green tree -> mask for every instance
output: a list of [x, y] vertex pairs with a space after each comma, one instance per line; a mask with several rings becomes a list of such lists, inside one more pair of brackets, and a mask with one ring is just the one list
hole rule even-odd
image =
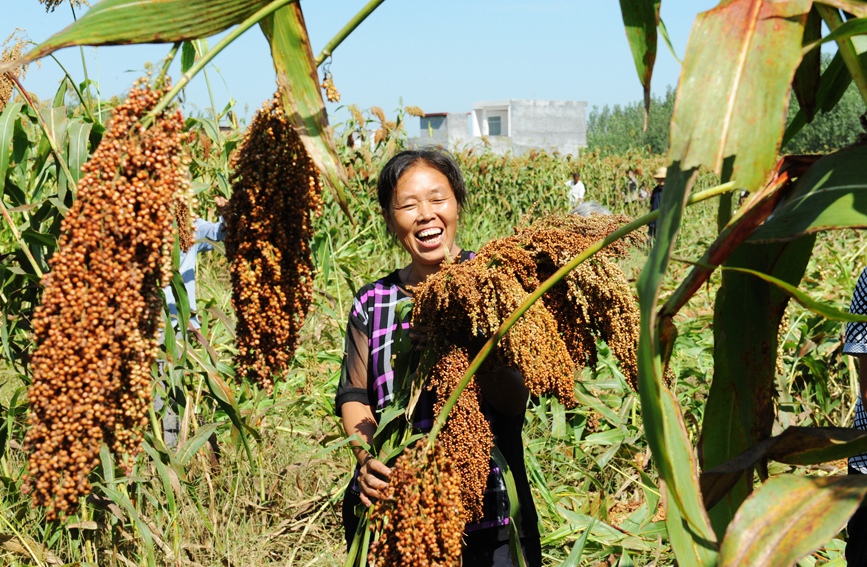
[[652, 97], [650, 116], [647, 130], [643, 131], [644, 117], [644, 104], [638, 101], [625, 105], [603, 106], [601, 110], [596, 106], [593, 107], [588, 118], [588, 130], [587, 135], [588, 149], [603, 154], [622, 154], [630, 150], [641, 149], [655, 155], [663, 155], [668, 151], [669, 139], [669, 127], [674, 107], [675, 90], [668, 86], [664, 95]]

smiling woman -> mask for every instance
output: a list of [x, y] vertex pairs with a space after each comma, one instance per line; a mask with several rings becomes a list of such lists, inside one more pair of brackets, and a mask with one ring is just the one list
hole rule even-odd
[[[387, 229], [410, 254], [411, 263], [383, 278], [361, 288], [355, 297], [346, 332], [346, 347], [335, 404], [348, 436], [358, 436], [351, 441], [358, 464], [345, 498], [343, 515], [347, 543], [351, 544], [359, 522], [355, 514], [356, 503], [368, 506], [394, 492], [394, 471], [365, 448], [371, 446], [381, 415], [394, 401], [394, 369], [392, 365], [397, 328], [409, 329], [409, 321], [399, 318], [399, 305], [412, 299], [413, 288], [452, 261], [461, 262], [474, 257], [473, 253], [461, 250], [457, 243], [458, 217], [467, 195], [460, 170], [451, 155], [444, 151], [427, 149], [399, 153], [386, 164], [379, 177], [378, 196]], [[522, 513], [520, 532], [527, 565], [542, 565], [536, 516], [523, 459], [521, 432], [528, 393], [519, 373], [499, 369], [493, 377], [482, 373], [478, 375], [478, 399], [483, 417], [491, 425], [473, 432], [487, 454], [495, 444], [503, 454], [515, 479]], [[464, 517], [462, 558], [465, 565], [511, 565], [508, 537], [509, 505], [502, 471], [491, 461], [490, 472], [480, 478], [484, 500]], [[415, 407], [412, 423], [414, 430], [426, 432], [432, 427], [437, 400], [435, 391], [428, 387], [423, 389]], [[413, 534], [401, 536], [413, 540], [413, 553], [424, 547], [434, 529], [427, 531], [422, 523], [414, 522]], [[421, 347], [427, 342], [422, 329], [414, 329], [411, 335]], [[453, 564], [455, 559], [442, 557], [441, 564]], [[392, 558], [397, 563], [403, 564], [406, 557]], [[496, 390], [489, 393], [489, 384]]]

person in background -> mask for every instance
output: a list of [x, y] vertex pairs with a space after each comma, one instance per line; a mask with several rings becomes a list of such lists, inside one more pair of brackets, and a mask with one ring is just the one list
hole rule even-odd
[[[475, 254], [458, 246], [458, 217], [466, 199], [466, 189], [460, 169], [450, 153], [437, 149], [407, 150], [396, 155], [383, 167], [377, 183], [378, 199], [387, 230], [410, 255], [410, 263], [363, 287], [357, 292], [349, 315], [341, 374], [335, 397], [335, 413], [341, 418], [357, 463], [344, 497], [343, 521], [348, 550], [360, 521], [353, 511], [359, 503], [370, 506], [390, 481], [391, 469], [365, 448], [371, 446], [380, 417], [391, 405], [395, 386], [392, 359], [396, 329], [400, 326], [409, 330], [409, 321], [399, 320], [398, 304], [412, 299], [412, 287], [439, 271], [450, 257], [458, 263], [471, 259]], [[504, 368], [475, 375], [481, 389], [483, 413], [491, 425], [495, 445], [502, 452], [515, 481], [521, 513], [519, 532], [527, 567], [542, 567], [542, 557], [538, 523], [524, 460], [522, 430], [529, 392], [518, 372]], [[463, 564], [475, 567], [505, 567], [517, 564], [509, 545], [510, 506], [502, 469], [492, 464], [483, 503], [483, 519], [465, 526], [462, 555]], [[434, 393], [422, 388], [413, 416], [413, 426], [417, 431], [428, 432], [433, 424]], [[415, 341], [424, 342], [417, 334]]]
[[[660, 206], [667, 171], [667, 167], [661, 167], [656, 170], [653, 176], [657, 183], [650, 195], [650, 212], [657, 210]], [[657, 220], [654, 220], [648, 224], [648, 239], [650, 244], [652, 244], [656, 237]]]
[[[855, 408], [854, 427], [860, 430], [867, 430], [867, 414], [864, 407], [864, 399], [867, 394], [867, 323], [855, 322], [847, 324], [844, 338], [843, 353], [854, 356], [858, 359], [859, 390]], [[852, 516], [847, 527], [849, 537], [846, 545], [845, 556], [849, 566], [867, 566], [867, 540], [863, 537], [867, 532], [867, 507], [861, 507]], [[863, 315], [867, 315], [867, 268], [860, 275], [853, 294], [850, 306], [850, 313]], [[867, 452], [848, 458], [848, 471], [850, 475], [867, 474]]]
[[[202, 328], [196, 312], [196, 275], [198, 254], [214, 250], [213, 242], [222, 241], [224, 237], [222, 212], [229, 201], [219, 195], [214, 201], [220, 216], [217, 222], [209, 222], [200, 218], [195, 221], [194, 243], [188, 251], [180, 253], [178, 271], [182, 278], [186, 291], [190, 314], [189, 325], [196, 330]], [[170, 387], [164, 379], [158, 387], [154, 399], [154, 408], [159, 416], [162, 411], [163, 438], [167, 448], [176, 448], [178, 440], [181, 420], [177, 410], [179, 406], [185, 406], [183, 389]], [[178, 320], [177, 301], [170, 285], [163, 288], [172, 326], [177, 332]], [[170, 403], [166, 404], [162, 393], [162, 389], [171, 389], [166, 393]], [[160, 374], [165, 375], [162, 367]]]
[[626, 172], [627, 179], [626, 184], [625, 202], [629, 203], [634, 201], [639, 200], [639, 182], [637, 178], [635, 170], [633, 168], [629, 168]]
[[569, 194], [570, 204], [573, 209], [585, 199], [586, 189], [583, 183], [580, 179], [580, 172], [572, 172], [572, 179], [565, 183], [570, 187]]

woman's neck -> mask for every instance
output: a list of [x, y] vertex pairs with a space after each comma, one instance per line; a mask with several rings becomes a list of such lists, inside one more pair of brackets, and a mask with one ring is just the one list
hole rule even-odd
[[[446, 262], [445, 260], [437, 265], [431, 265], [411, 263], [403, 268], [399, 272], [399, 276], [402, 282], [406, 286], [414, 286], [419, 284], [426, 280], [432, 274], [437, 273]], [[459, 248], [456, 253], [450, 260], [455, 261], [461, 252]]]

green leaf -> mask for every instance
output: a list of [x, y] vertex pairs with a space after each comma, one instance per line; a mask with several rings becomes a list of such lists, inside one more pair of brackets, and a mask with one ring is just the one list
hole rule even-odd
[[844, 23], [825, 36], [820, 39], [815, 41], [804, 47], [804, 51], [812, 50], [825, 43], [845, 39], [854, 36], [867, 34], [867, 18], [859, 18], [850, 20]]
[[762, 460], [767, 459], [794, 465], [811, 465], [844, 458], [867, 451], [867, 432], [850, 428], [829, 428], [789, 427], [780, 435], [764, 440], [727, 462], [702, 473], [700, 482], [706, 505], [712, 508], [737, 483], [745, 472], [750, 471]]
[[[799, 110], [803, 111], [808, 122], [812, 121], [816, 110], [817, 94], [820, 82], [821, 68], [821, 49], [814, 49], [805, 54], [796, 72], [792, 86], [799, 104]], [[803, 41], [805, 45], [821, 38], [822, 20], [814, 5], [809, 12], [804, 31]]]
[[645, 111], [644, 129], [646, 130], [649, 118], [651, 98], [651, 79], [657, 51], [657, 27], [659, 20], [660, 0], [620, 0], [621, 12], [627, 36], [640, 82], [643, 88]]
[[861, 315], [842, 311], [832, 306], [815, 300], [798, 288], [772, 276], [755, 270], [733, 267], [723, 267], [723, 270], [736, 271], [755, 276], [779, 287], [804, 307], [810, 311], [819, 315], [827, 319], [846, 322], [867, 322], [867, 315]]
[[[701, 444], [702, 469], [707, 470], [727, 462], [771, 436], [774, 419], [774, 399], [779, 327], [790, 297], [776, 286], [735, 269], [723, 269], [721, 285], [716, 297], [713, 326], [714, 340], [714, 374], [703, 418]], [[753, 244], [747, 242], [738, 247], [725, 262], [724, 267], [762, 271], [794, 286], [800, 282], [811, 255], [815, 238], [807, 236], [788, 243]], [[716, 533], [721, 538], [735, 513], [752, 489], [753, 474], [748, 474], [709, 512]]]
[[96, 3], [82, 17], [29, 52], [24, 57], [11, 62], [0, 63], [0, 73], [44, 57], [61, 48], [78, 45], [103, 45], [149, 43], [170, 43], [214, 35], [244, 20], [269, 3], [269, 0], [103, 0]]
[[803, 235], [836, 228], [867, 228], [867, 180], [863, 172], [863, 164], [867, 162], [867, 145], [849, 147], [829, 155], [814, 164], [798, 182], [792, 194], [764, 224], [757, 229], [749, 241], [764, 241], [787, 240]]
[[281, 8], [261, 21], [260, 26], [271, 47], [271, 52], [276, 71], [280, 101], [290, 122], [296, 129], [310, 157], [321, 173], [324, 180], [334, 193], [336, 199], [344, 213], [351, 218], [343, 188], [350, 184], [336, 148], [333, 132], [328, 123], [317, 71], [300, 4], [296, 2]]
[[12, 151], [12, 143], [14, 127], [15, 123], [19, 116], [22, 105], [21, 103], [14, 103], [6, 106], [0, 114], [0, 197], [2, 197], [2, 186], [4, 182], [9, 164], [10, 155]]
[[813, 478], [795, 475], [781, 475], [771, 479], [748, 498], [731, 523], [721, 547], [720, 567], [749, 565], [753, 567], [793, 565], [798, 559], [819, 548], [838, 533], [858, 507], [867, 490], [867, 475], [854, 475]]
[[[839, 51], [834, 56], [826, 69], [821, 75], [816, 95], [816, 107], [825, 113], [833, 109], [842, 98], [852, 81], [852, 77], [847, 68]], [[785, 146], [810, 121], [803, 109], [799, 109], [792, 121], [788, 125], [784, 134], [782, 145]]]
[[89, 151], [88, 144], [93, 123], [80, 120], [73, 120], [69, 125], [68, 130], [69, 142], [67, 156], [67, 161], [70, 172], [73, 177], [73, 184], [77, 185], [81, 177], [81, 168], [86, 162], [89, 156]]
[[704, 165], [710, 167], [726, 181], [734, 178], [740, 186], [752, 191], [761, 186], [776, 160], [789, 100], [789, 88], [800, 60], [803, 31], [812, 1], [808, 0], [771, 1], [767, 0], [731, 0], [699, 15], [690, 35], [671, 128], [670, 161], [681, 161], [681, 168], [685, 170]]
[[192, 67], [195, 62], [196, 56], [196, 49], [191, 41], [187, 40], [182, 43], [181, 60], [181, 72], [186, 73]]
[[658, 296], [680, 225], [687, 196], [694, 183], [698, 173], [697, 169], [681, 171], [680, 164], [676, 162], [669, 166], [665, 189], [662, 193], [661, 214], [657, 222], [657, 239], [637, 281], [641, 319], [638, 351], [639, 391], [646, 436], [661, 478], [667, 486], [666, 522], [678, 562], [686, 566], [713, 565], [716, 561], [716, 538], [702, 503], [693, 452], [678, 404], [663, 382], [663, 352], [657, 317]]

